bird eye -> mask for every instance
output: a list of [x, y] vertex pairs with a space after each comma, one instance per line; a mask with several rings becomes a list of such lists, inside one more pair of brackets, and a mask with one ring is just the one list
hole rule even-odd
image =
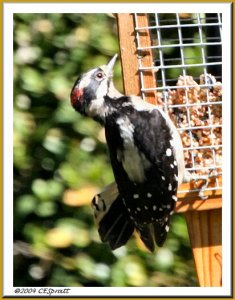
[[96, 75], [96, 77], [99, 81], [100, 80], [103, 78], [103, 73], [102, 72], [98, 72]]

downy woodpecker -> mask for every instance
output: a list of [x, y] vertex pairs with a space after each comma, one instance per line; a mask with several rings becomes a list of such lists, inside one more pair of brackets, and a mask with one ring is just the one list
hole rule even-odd
[[92, 202], [101, 240], [108, 243], [113, 250], [125, 244], [131, 236], [134, 230], [138, 232], [143, 242], [150, 251], [154, 251], [155, 245], [162, 246], [169, 230], [170, 218], [174, 211], [177, 198], [177, 189], [184, 177], [184, 159], [181, 139], [174, 125], [166, 113], [156, 106], [146, 102], [140, 97], [123, 95], [115, 89], [113, 82], [113, 69], [117, 56], [116, 54], [108, 64], [91, 70], [83, 75], [76, 81], [71, 93], [71, 103], [75, 110], [81, 114], [92, 118], [104, 126], [112, 166], [116, 183], [110, 185], [100, 194], [95, 197]]

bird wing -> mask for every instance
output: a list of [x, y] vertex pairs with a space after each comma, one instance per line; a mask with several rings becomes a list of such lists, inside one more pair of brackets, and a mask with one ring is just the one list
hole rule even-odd
[[[151, 164], [156, 172], [157, 180], [163, 184], [163, 188], [166, 187], [166, 183], [170, 183], [174, 186], [171, 187], [174, 188], [177, 181], [178, 175], [178, 170], [177, 166], [178, 164], [174, 147], [174, 137], [172, 133], [172, 130], [169, 125], [167, 119], [164, 118], [162, 113], [157, 108], [152, 110], [145, 110], [139, 111], [137, 115], [131, 115], [130, 118], [131, 123], [135, 124], [133, 135], [135, 144], [140, 152], [142, 153]], [[138, 118], [138, 121], [135, 121], [134, 118]], [[163, 176], [167, 180], [162, 179]], [[171, 192], [174, 189], [170, 189]]]
[[131, 110], [131, 106], [125, 105], [127, 112], [123, 111], [119, 116], [113, 115], [108, 118], [105, 126], [107, 143], [108, 143], [111, 161], [115, 177], [124, 207], [134, 221], [134, 225], [140, 235], [141, 239], [152, 252], [154, 248], [153, 235], [158, 246], [161, 246], [165, 240], [169, 227], [169, 216], [174, 210], [175, 204], [177, 199], [178, 171], [176, 152], [174, 149], [174, 134], [167, 118], [165, 118], [162, 112], [154, 106], [145, 105], [139, 106]]

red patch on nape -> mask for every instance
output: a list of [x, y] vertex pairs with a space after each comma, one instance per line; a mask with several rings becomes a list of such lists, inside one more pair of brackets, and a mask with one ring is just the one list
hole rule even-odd
[[83, 95], [83, 89], [74, 88], [71, 93], [71, 102], [73, 106], [76, 105], [77, 102], [81, 100], [81, 98]]

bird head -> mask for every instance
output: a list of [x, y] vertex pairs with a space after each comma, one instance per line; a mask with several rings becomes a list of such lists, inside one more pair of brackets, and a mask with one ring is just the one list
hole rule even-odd
[[86, 73], [82, 74], [75, 84], [71, 92], [71, 103], [74, 108], [80, 113], [95, 118], [97, 117], [102, 118], [108, 108], [104, 104], [104, 97], [107, 96], [115, 98], [122, 95], [114, 88], [113, 81], [113, 70], [117, 57], [117, 53], [110, 61], [107, 65], [103, 65], [91, 70]]

